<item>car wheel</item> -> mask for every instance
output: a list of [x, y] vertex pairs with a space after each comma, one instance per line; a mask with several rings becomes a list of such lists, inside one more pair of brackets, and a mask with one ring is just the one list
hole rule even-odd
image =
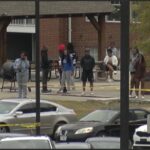
[[108, 134], [104, 131], [101, 131], [97, 133], [97, 136], [102, 137], [106, 137], [107, 135]]
[[66, 124], [66, 122], [59, 122], [55, 125], [52, 137], [54, 138], [56, 130], [57, 130], [59, 126]]
[[8, 127], [0, 127], [0, 133], [4, 133], [9, 132], [9, 131]]

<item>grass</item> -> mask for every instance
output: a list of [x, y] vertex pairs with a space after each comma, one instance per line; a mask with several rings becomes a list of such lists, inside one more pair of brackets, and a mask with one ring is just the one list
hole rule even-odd
[[[119, 110], [120, 106], [120, 102], [118, 101], [112, 101], [108, 102], [96, 101], [88, 100], [90, 101], [59, 101], [59, 100], [57, 101], [55, 100], [56, 103], [60, 104], [69, 108], [70, 108], [74, 109], [77, 114], [78, 119], [79, 119], [89, 113], [97, 109], [105, 109], [118, 108]], [[148, 110], [150, 110], [150, 102], [130, 102], [130, 108], [144, 108]]]
[[[97, 109], [103, 109], [118, 108], [119, 110], [120, 106], [120, 102], [118, 101], [103, 102], [101, 101], [94, 101], [90, 100], [86, 101], [65, 101], [61, 100], [60, 102], [60, 100], [56, 101], [55, 99], [54, 103], [55, 102], [62, 105], [72, 109], [74, 109], [77, 114], [77, 116], [79, 119], [85, 115]], [[144, 108], [148, 110], [150, 110], [150, 103], [148, 102], [130, 102], [130, 108]]]

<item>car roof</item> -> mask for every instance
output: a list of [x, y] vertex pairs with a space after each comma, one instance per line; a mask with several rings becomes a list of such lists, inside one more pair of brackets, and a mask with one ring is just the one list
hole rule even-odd
[[[1, 99], [0, 101], [8, 102], [21, 103], [34, 102], [36, 102], [36, 99], [23, 99], [15, 98], [17, 99], [13, 98], [11, 99]], [[63, 106], [51, 101], [47, 100], [42, 100], [41, 98], [40, 102], [50, 103], [50, 104], [61, 107], [65, 108], [67, 108]], [[69, 108], [68, 107], [68, 109], [69, 109]]]
[[118, 137], [90, 137], [92, 138], [87, 138], [86, 141], [90, 141], [93, 142], [91, 141], [99, 142], [104, 141], [108, 141], [111, 142], [109, 141], [116, 142], [120, 142], [120, 138]]
[[8, 141], [21, 140], [49, 140], [51, 139], [47, 136], [21, 136], [19, 137], [7, 137], [0, 140], [3, 141]]
[[68, 142], [64, 143], [55, 143], [55, 148], [58, 149], [91, 149], [91, 145], [89, 143], [79, 142]]
[[30, 136], [28, 134], [18, 133], [0, 133], [0, 139], [8, 137], [17, 137], [26, 136]]

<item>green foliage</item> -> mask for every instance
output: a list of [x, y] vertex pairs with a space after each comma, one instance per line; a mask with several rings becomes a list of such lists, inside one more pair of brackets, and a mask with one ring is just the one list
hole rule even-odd
[[[132, 7], [132, 11], [133, 11], [136, 17], [135, 16], [134, 22], [131, 23], [131, 28], [130, 28], [131, 30], [130, 31], [132, 35], [137, 35], [135, 36], [134, 37], [134, 45], [137, 45], [142, 52], [143, 52], [145, 56], [148, 56], [150, 53], [150, 2], [148, 2], [144, 1], [144, 2], [139, 1], [134, 3], [133, 3], [131, 7]], [[150, 66], [150, 57], [146, 57], [147, 65]]]

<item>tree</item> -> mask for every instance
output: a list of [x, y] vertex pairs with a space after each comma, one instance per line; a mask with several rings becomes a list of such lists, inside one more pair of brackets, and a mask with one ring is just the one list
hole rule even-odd
[[150, 65], [150, 56], [149, 58], [150, 50], [150, 2], [146, 1], [140, 2], [142, 1], [139, 1], [132, 3], [132, 14], [133, 18], [134, 18], [131, 23], [131, 34], [134, 35], [133, 45], [137, 45], [142, 52], [143, 52], [146, 57], [147, 64]]

